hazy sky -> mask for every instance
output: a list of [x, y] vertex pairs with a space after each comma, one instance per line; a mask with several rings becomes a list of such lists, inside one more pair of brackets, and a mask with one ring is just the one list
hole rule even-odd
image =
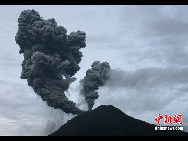
[[[85, 76], [85, 71], [90, 68], [93, 61], [106, 61], [110, 63], [112, 70], [110, 74], [110, 79], [107, 84], [99, 89], [99, 97], [95, 102], [94, 108], [104, 104], [109, 105], [113, 105], [132, 117], [154, 124], [158, 124], [154, 119], [160, 114], [165, 114], [173, 116], [176, 114], [182, 114], [183, 125], [188, 126], [188, 57], [188, 5], [124, 5], [92, 5], [74, 5], [60, 5], [56, 6], [46, 5], [20, 5], [6, 5], [1, 5], [0, 8], [0, 99], [0, 135], [48, 135], [74, 116], [46, 106], [46, 102], [43, 102], [39, 96], [35, 94], [32, 88], [28, 86], [27, 81], [19, 78], [22, 70], [21, 64], [23, 60], [23, 55], [19, 53], [19, 47], [15, 41], [15, 37], [18, 27], [17, 19], [22, 11], [28, 9], [35, 9], [45, 19], [54, 18], [58, 25], [64, 26], [67, 29], [68, 33], [79, 30], [86, 32], [86, 48], [81, 49], [83, 56], [82, 60], [80, 64], [81, 70], [74, 76], [78, 79], [71, 85], [69, 90], [66, 94], [70, 100], [76, 102], [78, 107], [85, 110], [87, 106], [84, 100], [83, 96], [79, 95], [79, 80]], [[185, 130], [188, 131], [185, 126]]]

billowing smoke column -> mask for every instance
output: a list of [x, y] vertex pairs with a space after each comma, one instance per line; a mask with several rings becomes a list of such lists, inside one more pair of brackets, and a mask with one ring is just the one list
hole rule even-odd
[[79, 64], [81, 60], [82, 54], [79, 49], [86, 47], [85, 40], [86, 36], [85, 32], [79, 31], [70, 33], [70, 35], [66, 35], [67, 31], [63, 26], [58, 26], [54, 18], [46, 20], [42, 19], [37, 11], [33, 10], [23, 10], [18, 19], [18, 31], [15, 38], [16, 42], [20, 47], [19, 54], [24, 53], [24, 59], [22, 63], [22, 68], [21, 79], [27, 79], [28, 85], [32, 87], [37, 94], [40, 95], [43, 100], [46, 101], [49, 106], [60, 109], [67, 113], [78, 114], [84, 112], [75, 106], [77, 105], [73, 102], [68, 100], [64, 93], [69, 87], [69, 84], [75, 80], [74, 75], [80, 68], [78, 64]]
[[99, 96], [97, 91], [95, 91], [99, 89], [99, 86], [103, 86], [108, 78], [110, 69], [110, 66], [108, 62], [99, 63], [101, 62], [99, 61], [95, 61], [91, 66], [92, 68], [87, 70], [86, 72], [86, 76], [80, 82], [83, 86], [83, 90], [82, 88], [81, 93], [83, 93], [86, 101], [88, 103], [88, 107], [89, 111], [91, 111], [94, 104], [95, 98], [96, 100]]

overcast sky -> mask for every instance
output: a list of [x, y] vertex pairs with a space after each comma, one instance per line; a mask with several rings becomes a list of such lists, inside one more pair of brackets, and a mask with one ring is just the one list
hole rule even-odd
[[[35, 9], [45, 19], [54, 18], [58, 25], [64, 26], [67, 29], [68, 33], [79, 30], [86, 32], [86, 48], [81, 49], [83, 56], [82, 60], [80, 64], [81, 70], [74, 76], [78, 79], [71, 85], [69, 90], [66, 94], [69, 99], [77, 103], [77, 106], [82, 109], [88, 109], [83, 97], [79, 93], [79, 80], [85, 76], [86, 70], [90, 68], [93, 61], [105, 61], [109, 62], [112, 69], [110, 75], [110, 79], [107, 84], [99, 89], [99, 97], [95, 102], [94, 108], [103, 105], [113, 105], [132, 117], [154, 124], [158, 124], [154, 119], [160, 114], [164, 116], [164, 114], [171, 115], [173, 118], [175, 114], [182, 114], [183, 125], [188, 126], [188, 35], [188, 5], [124, 5], [92, 5], [74, 5], [60, 5], [56, 6], [46, 5], [20, 5], [6, 5], [1, 5], [0, 8], [0, 101], [0, 135], [47, 135], [55, 130], [70, 119], [74, 117], [72, 114], [66, 114], [60, 110], [56, 110], [47, 106], [28, 84], [26, 80], [20, 79], [21, 70], [22, 70], [21, 64], [23, 60], [23, 55], [19, 53], [19, 47], [15, 41], [15, 36], [18, 29], [17, 19], [22, 11], [28, 9]], [[184, 130], [188, 132], [187, 126]]]

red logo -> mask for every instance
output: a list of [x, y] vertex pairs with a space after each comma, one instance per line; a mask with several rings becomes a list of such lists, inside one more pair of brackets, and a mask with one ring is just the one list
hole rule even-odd
[[157, 119], [155, 116], [155, 121], [158, 121], [158, 125], [160, 125], [160, 119], [162, 119], [164, 117], [161, 115], [159, 113]]
[[167, 116], [165, 113], [165, 118], [164, 123], [167, 124], [167, 123], [171, 124], [171, 119], [172, 119], [171, 115]]
[[174, 120], [174, 124], [180, 123], [178, 124], [182, 125], [182, 115], [181, 114], [177, 115], [175, 113]]
[[[176, 115], [175, 113], [174, 120], [174, 124], [180, 123], [178, 124], [182, 125], [182, 114]], [[172, 124], [172, 116], [171, 115], [167, 116], [165, 113], [164, 122], [165, 124], [170, 123], [168, 124]], [[155, 121], [159, 122], [158, 123], [159, 126], [160, 124], [160, 120], [164, 117], [162, 115], [158, 114], [158, 117], [155, 117]]]

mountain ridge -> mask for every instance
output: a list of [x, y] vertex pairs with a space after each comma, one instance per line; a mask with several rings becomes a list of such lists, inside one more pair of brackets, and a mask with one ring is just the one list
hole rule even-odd
[[176, 131], [156, 131], [155, 129], [156, 125], [152, 124], [146, 122], [132, 117], [127, 115], [119, 109], [111, 105], [101, 105], [92, 111], [88, 111], [78, 115], [59, 128], [58, 130], [48, 136], [188, 136], [188, 132]]

